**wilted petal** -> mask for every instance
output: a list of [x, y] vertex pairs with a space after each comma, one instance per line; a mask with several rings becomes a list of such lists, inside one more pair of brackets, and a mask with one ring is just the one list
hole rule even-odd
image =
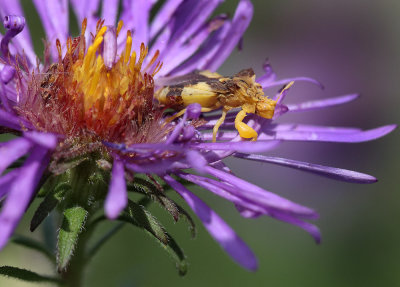
[[211, 209], [201, 200], [182, 185], [169, 176], [165, 176], [164, 179], [170, 186], [180, 194], [200, 219], [210, 234], [222, 247], [237, 263], [250, 270], [257, 270], [257, 260], [252, 252], [233, 230], [224, 222], [220, 216]]

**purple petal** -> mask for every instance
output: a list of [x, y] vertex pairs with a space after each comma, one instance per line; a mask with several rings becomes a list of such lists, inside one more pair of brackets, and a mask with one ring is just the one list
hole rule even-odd
[[228, 33], [228, 37], [226, 37], [219, 50], [215, 53], [214, 57], [211, 58], [208, 63], [204, 68], [213, 71], [217, 70], [221, 65], [228, 57], [236, 46], [246, 30], [250, 22], [253, 15], [253, 7], [252, 3], [248, 0], [240, 0], [234, 16], [230, 30]]
[[34, 190], [40, 179], [43, 172], [46, 168], [49, 161], [47, 150], [37, 145], [33, 150], [23, 167], [19, 169], [20, 173], [15, 179], [10, 187], [9, 193], [0, 214], [0, 249], [2, 249], [6, 244], [9, 238], [12, 234], [28, 206], [32, 197]]
[[105, 202], [105, 213], [109, 219], [113, 219], [117, 218], [120, 213], [126, 206], [128, 202], [128, 198], [125, 179], [124, 165], [123, 162], [118, 159], [114, 158], [113, 166], [112, 170], [111, 181], [109, 189]]
[[208, 163], [206, 159], [198, 152], [193, 150], [190, 150], [186, 152], [186, 159], [188, 163], [193, 168], [199, 172], [203, 174], [205, 173], [205, 167], [206, 167]]
[[27, 153], [32, 146], [32, 143], [28, 140], [24, 138], [21, 137], [16, 139], [8, 141], [8, 142], [3, 145], [0, 146], [0, 174], [4, 172], [5, 169], [15, 161]]
[[311, 172], [331, 178], [350, 182], [359, 183], [373, 183], [377, 181], [375, 177], [365, 174], [349, 170], [338, 168], [325, 166], [283, 158], [266, 156], [260, 155], [252, 155], [236, 153], [235, 152], [234, 156], [240, 158], [256, 161], [276, 164], [302, 170]]
[[119, 0], [104, 0], [102, 4], [102, 13], [101, 18], [105, 20], [105, 25], [109, 25], [113, 26], [116, 24], [116, 20], [119, 6]]
[[286, 85], [293, 81], [295, 82], [302, 81], [309, 82], [316, 85], [322, 89], [324, 89], [324, 86], [318, 81], [312, 78], [306, 77], [294, 77], [292, 78], [288, 78], [276, 81], [268, 82], [270, 81], [263, 81], [261, 78], [259, 82], [258, 80], [257, 82], [262, 85], [263, 89], [267, 89], [275, 86], [279, 86]]
[[219, 29], [223, 25], [226, 20], [226, 16], [218, 16], [202, 26], [188, 42], [183, 45], [175, 45], [174, 47], [170, 47], [162, 54], [163, 64], [163, 73], [167, 74], [186, 60], [195, 53], [212, 32]]
[[183, 0], [167, 0], [163, 5], [159, 11], [154, 18], [151, 25], [150, 32], [150, 37], [153, 38], [158, 34], [161, 29], [165, 27], [170, 20], [172, 16]]
[[57, 48], [55, 44], [56, 39], [60, 39], [61, 43], [66, 43], [66, 40], [68, 32], [69, 13], [67, 0], [33, 0], [37, 10], [42, 22], [43, 26], [47, 36], [47, 40], [51, 43], [51, 49], [53, 60], [58, 60], [58, 53]]
[[90, 37], [89, 37], [91, 32], [94, 33], [96, 28], [96, 24], [98, 20], [98, 18], [96, 15], [99, 8], [99, 0], [85, 0], [87, 1], [79, 0], [71, 0], [71, 5], [74, 11], [77, 16], [79, 23], [83, 23], [82, 22], [86, 17], [87, 19], [87, 28], [85, 33], [86, 41], [89, 41]]
[[179, 161], [179, 158], [173, 158], [171, 159], [164, 159], [160, 162], [161, 161], [157, 160], [153, 163], [143, 163], [139, 164], [133, 163], [127, 162], [129, 163], [125, 163], [125, 167], [135, 172], [140, 173], [146, 173], [150, 174], [152, 173], [160, 175], [162, 175], [170, 171], [179, 170], [190, 168], [190, 165], [187, 164]]
[[312, 224], [285, 214], [277, 213], [273, 215], [271, 215], [271, 216], [277, 219], [299, 227], [303, 229], [309, 233], [314, 239], [317, 244], [320, 244], [321, 240], [321, 235], [319, 230], [316, 226]]
[[219, 51], [223, 45], [225, 40], [229, 35], [231, 24], [232, 22], [226, 21], [224, 25], [218, 30], [211, 35], [202, 46], [196, 54], [189, 59], [183, 64], [173, 70], [169, 75], [182, 75], [193, 72], [195, 69], [201, 70], [205, 70], [209, 61], [214, 58]]
[[11, 184], [13, 180], [17, 177], [18, 174], [20, 174], [20, 170], [19, 169], [15, 169], [0, 177], [0, 199], [1, 199], [7, 194], [10, 189]]
[[140, 46], [142, 42], [146, 45], [149, 45], [149, 21], [150, 11], [153, 4], [152, 1], [146, 0], [137, 0], [133, 1], [129, 0], [123, 0], [123, 7], [122, 11], [121, 18], [124, 22], [124, 27], [121, 31], [121, 35], [126, 35], [126, 29], [133, 29], [133, 41], [132, 48], [136, 51], [140, 51]]
[[287, 105], [289, 109], [289, 112], [299, 112], [320, 109], [333, 106], [344, 104], [352, 101], [358, 98], [360, 96], [357, 94], [348, 94], [350, 95], [346, 95], [338, 97], [331, 98], [320, 100], [304, 102], [299, 104], [291, 105]]
[[263, 67], [265, 73], [263, 75], [256, 79], [256, 82], [260, 83], [261, 85], [272, 82], [273, 81], [276, 79], [276, 74], [273, 70], [268, 60], [269, 59], [267, 59], [264, 64]]
[[229, 189], [230, 192], [237, 196], [266, 207], [267, 208], [271, 208], [282, 211], [288, 213], [309, 218], [316, 218], [317, 216], [316, 212], [311, 209], [292, 202], [273, 193], [266, 191], [259, 187], [237, 177], [233, 175], [220, 170], [215, 169], [207, 165], [206, 171], [211, 175], [219, 179], [232, 185], [232, 188]]
[[361, 132], [362, 130], [358, 128], [341, 127], [323, 126], [310, 125], [300, 124], [275, 124], [264, 127], [264, 132], [268, 134], [270, 134], [277, 131], [289, 131], [308, 132], [312, 131], [316, 132], [339, 133], [349, 133], [349, 134]]
[[38, 132], [36, 131], [32, 131], [30, 132], [25, 132], [24, 135], [25, 138], [28, 139], [34, 143], [40, 145], [45, 148], [50, 149], [50, 150], [55, 149], [58, 143], [58, 139], [56, 135], [55, 134]]
[[22, 129], [22, 127], [29, 127], [31, 126], [20, 118], [12, 114], [0, 109], [0, 125], [3, 126], [16, 130], [21, 131]]
[[[15, 46], [20, 54], [24, 51], [25, 54], [32, 65], [36, 65], [36, 55], [34, 51], [28, 27], [26, 26], [18, 37], [14, 38], [13, 42]], [[20, 0], [15, 0], [11, 1], [7, 0], [0, 0], [0, 13], [2, 17], [9, 15], [15, 15], [24, 16], [24, 14], [20, 4]]]
[[277, 131], [273, 134], [266, 132], [259, 135], [259, 141], [268, 140], [275, 140], [298, 141], [312, 141], [354, 143], [369, 141], [377, 139], [384, 136], [393, 131], [396, 127], [396, 125], [389, 125], [369, 130], [351, 133], [347, 133], [326, 131]]
[[258, 264], [254, 254], [232, 229], [226, 224], [220, 216], [211, 209], [199, 198], [188, 190], [182, 185], [168, 175], [163, 178], [168, 184], [180, 194], [200, 219], [210, 234], [233, 259], [243, 267], [253, 271], [257, 269]]
[[192, 144], [191, 147], [194, 148], [208, 150], [224, 150], [241, 152], [248, 153], [259, 152], [263, 152], [268, 151], [276, 147], [281, 142], [277, 141], [241, 141], [239, 142], [228, 142], [208, 143], [204, 143]]

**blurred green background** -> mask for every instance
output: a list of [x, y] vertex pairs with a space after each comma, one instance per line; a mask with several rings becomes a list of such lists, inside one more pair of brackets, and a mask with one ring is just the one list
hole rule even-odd
[[[259, 270], [254, 273], [244, 270], [234, 263], [213, 240], [198, 221], [198, 237], [193, 241], [184, 223], [174, 224], [168, 215], [155, 206], [151, 209], [178, 241], [189, 257], [189, 272], [184, 278], [179, 277], [172, 262], [158, 245], [141, 232], [128, 226], [112, 239], [95, 258], [87, 272], [86, 286], [304, 286], [400, 286], [400, 233], [398, 222], [400, 218], [399, 161], [400, 138], [398, 130], [378, 141], [353, 145], [343, 144], [287, 143], [271, 154], [289, 158], [356, 170], [374, 175], [380, 180], [374, 185], [359, 185], [341, 182], [275, 166], [231, 160], [226, 161], [238, 175], [267, 189], [318, 210], [321, 216], [316, 224], [322, 229], [323, 241], [318, 247], [308, 234], [297, 228], [266, 218], [251, 220], [241, 218], [232, 205], [200, 189], [196, 193], [221, 215], [249, 245], [259, 258]], [[400, 19], [398, 15], [400, 2], [396, 0], [367, 1], [363, 0], [341, 0], [331, 1], [309, 0], [290, 0], [272, 1], [254, 0], [255, 11], [253, 20], [244, 38], [243, 52], [235, 52], [221, 68], [220, 73], [232, 74], [243, 68], [252, 67], [260, 74], [263, 60], [268, 57], [279, 78], [301, 75], [315, 77], [327, 87], [322, 91], [308, 83], [297, 83], [287, 98], [288, 103], [358, 92], [363, 96], [352, 104], [328, 110], [286, 117], [282, 121], [371, 128], [399, 121], [400, 96], [398, 91], [400, 59]], [[48, 274], [54, 273], [45, 258], [10, 243], [0, 255], [0, 265], [13, 265]], [[28, 24], [35, 35], [36, 50], [41, 51], [43, 32], [29, 0], [23, 1], [28, 15]], [[0, 278], [0, 286], [35, 286], [6, 279]], [[218, 11], [233, 11], [238, 1], [227, 0]], [[27, 234], [29, 214], [18, 228], [18, 233]], [[111, 225], [106, 224], [99, 229], [99, 235]], [[40, 230], [29, 236], [40, 237]]]

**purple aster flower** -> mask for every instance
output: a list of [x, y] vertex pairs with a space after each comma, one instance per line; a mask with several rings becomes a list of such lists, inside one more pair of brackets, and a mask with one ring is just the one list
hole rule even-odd
[[[34, 1], [46, 33], [48, 44], [42, 63], [37, 60], [19, 1], [2, 1], [0, 7], [6, 32], [1, 38], [1, 98], [0, 121], [2, 133], [10, 133], [19, 136], [2, 144], [0, 149], [1, 161], [0, 193], [3, 203], [0, 215], [0, 248], [4, 247], [33, 198], [50, 194], [38, 192], [41, 186], [56, 190], [62, 184], [67, 184], [59, 200], [67, 208], [79, 205], [90, 215], [100, 208], [98, 202], [104, 202], [105, 215], [112, 220], [118, 218], [129, 206], [128, 191], [141, 192], [157, 200], [178, 220], [182, 210], [164, 194], [165, 185], [171, 187], [187, 202], [212, 236], [233, 259], [245, 268], [252, 270], [257, 269], [257, 260], [249, 248], [215, 211], [210, 208], [181, 182], [191, 182], [233, 203], [242, 216], [251, 218], [265, 215], [297, 226], [309, 232], [316, 242], [321, 242], [318, 228], [307, 221], [319, 217], [314, 210], [291, 201], [239, 178], [221, 161], [228, 156], [281, 165], [311, 172], [339, 180], [358, 183], [371, 183], [377, 180], [372, 176], [353, 171], [271, 156], [271, 151], [284, 141], [363, 142], [379, 138], [391, 132], [396, 126], [390, 125], [364, 131], [359, 129], [298, 124], [280, 124], [277, 119], [287, 113], [310, 111], [343, 104], [356, 99], [358, 95], [347, 95], [335, 98], [307, 102], [295, 105], [285, 103], [291, 81], [309, 81], [319, 85], [315, 80], [303, 77], [277, 80], [269, 64], [264, 67], [265, 73], [255, 80], [261, 90], [284, 86], [272, 99], [271, 118], [250, 113], [241, 122], [258, 134], [257, 141], [248, 141], [237, 135], [237, 112], [228, 113], [213, 142], [213, 129], [220, 117], [202, 112], [204, 107], [197, 102], [187, 106], [183, 116], [172, 121], [164, 115], [165, 108], [154, 99], [154, 91], [164, 87], [170, 87], [177, 76], [189, 75], [197, 70], [216, 71], [239, 43], [252, 17], [253, 8], [249, 0], [240, 0], [233, 18], [223, 15], [211, 16], [222, 0], [166, 0], [150, 23], [150, 11], [156, 1], [122, 1], [120, 23], [116, 19], [120, 1], [105, 0], [99, 12], [99, 1], [87, 0]], [[68, 27], [69, 13], [69, 3], [82, 24], [81, 36], [71, 38]], [[159, 190], [153, 191], [139, 188], [150, 184]], [[7, 173], [3, 173], [12, 166], [18, 166]], [[269, 156], [258, 154], [267, 151]]]

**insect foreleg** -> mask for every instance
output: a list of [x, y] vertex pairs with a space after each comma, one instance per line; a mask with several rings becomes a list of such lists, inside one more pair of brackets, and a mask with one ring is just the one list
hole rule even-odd
[[225, 120], [226, 115], [228, 111], [229, 110], [224, 108], [222, 112], [222, 114], [218, 121], [216, 123], [213, 129], [213, 140], [211, 141], [216, 142], [216, 136], [220, 126], [222, 125]]
[[256, 140], [258, 135], [256, 131], [252, 128], [243, 122], [243, 120], [246, 116], [246, 111], [242, 110], [237, 114], [237, 115], [235, 119], [235, 127], [238, 131], [240, 136], [243, 138], [252, 138], [252, 142]]

